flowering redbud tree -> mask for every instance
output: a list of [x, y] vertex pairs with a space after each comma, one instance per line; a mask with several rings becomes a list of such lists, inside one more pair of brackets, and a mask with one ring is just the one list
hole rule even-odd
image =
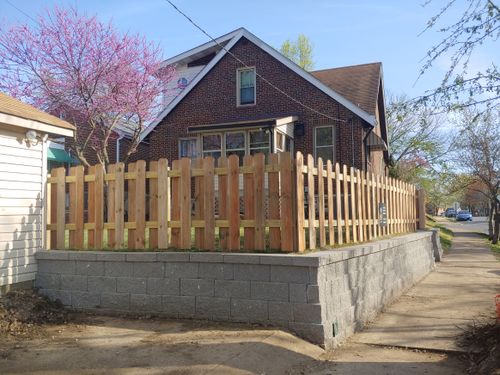
[[174, 67], [161, 67], [161, 55], [158, 46], [148, 42], [142, 36], [118, 33], [111, 24], [104, 24], [94, 16], [83, 15], [75, 9], [56, 8], [40, 16], [34, 25], [16, 25], [7, 30], [0, 29], [0, 90], [8, 93], [39, 108], [63, 117], [77, 126], [74, 142], [70, 142], [71, 150], [85, 166], [89, 166], [89, 155], [95, 154], [99, 162], [106, 166], [109, 162], [109, 148], [119, 133], [129, 139], [122, 148], [125, 163], [137, 149], [142, 131], [155, 117], [161, 109], [161, 97], [167, 84], [174, 77]]

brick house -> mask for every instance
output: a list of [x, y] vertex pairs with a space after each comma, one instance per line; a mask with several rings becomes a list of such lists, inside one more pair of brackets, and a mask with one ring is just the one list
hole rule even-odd
[[382, 64], [378, 63], [307, 72], [246, 30], [241, 28], [167, 60], [163, 64], [176, 66], [178, 78], [165, 97], [165, 108], [157, 120], [143, 132], [141, 146], [135, 158], [153, 160], [164, 157], [172, 160], [184, 157], [220, 156], [234, 154], [242, 155], [260, 152], [298, 151], [385, 175], [388, 160], [387, 137], [383, 89]]

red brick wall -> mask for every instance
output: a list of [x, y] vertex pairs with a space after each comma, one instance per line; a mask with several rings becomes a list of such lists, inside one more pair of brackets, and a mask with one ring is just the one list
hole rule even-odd
[[[305, 125], [305, 135], [294, 139], [295, 150], [305, 153], [313, 153], [313, 128], [319, 125], [334, 124], [337, 128], [337, 136], [336, 153], [337, 161], [360, 168], [364, 168], [364, 152], [362, 144], [364, 133], [361, 119], [246, 39], [242, 39], [230, 50], [248, 65], [256, 67], [256, 71], [281, 89], [307, 105], [332, 117], [341, 119], [348, 122], [333, 121], [304, 108], [281, 94], [257, 77], [256, 105], [248, 107], [236, 107], [236, 70], [243, 66], [227, 54], [221, 60], [153, 131], [146, 139], [149, 143], [149, 159], [153, 160], [163, 157], [173, 160], [178, 158], [178, 138], [188, 136], [187, 129], [190, 126], [295, 115], [299, 116], [299, 121]], [[143, 151], [136, 156], [145, 156]]]

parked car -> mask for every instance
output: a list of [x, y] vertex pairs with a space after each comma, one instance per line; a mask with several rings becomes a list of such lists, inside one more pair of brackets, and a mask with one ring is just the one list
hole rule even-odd
[[456, 221], [472, 221], [472, 215], [470, 211], [459, 211], [457, 215], [456, 216]]
[[452, 208], [447, 208], [445, 212], [445, 216], [448, 217], [455, 217], [456, 215], [456, 210]]

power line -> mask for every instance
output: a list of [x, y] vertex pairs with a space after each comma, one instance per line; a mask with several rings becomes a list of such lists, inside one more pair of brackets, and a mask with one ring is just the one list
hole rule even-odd
[[38, 24], [38, 21], [34, 19], [34, 18], [24, 11], [16, 6], [17, 5], [12, 4], [9, 0], [5, 0], [9, 5], [27, 17], [37, 24]]
[[[306, 109], [331, 120], [346, 123], [348, 122], [346, 120], [333, 117], [319, 111], [311, 107], [290, 95], [283, 90], [278, 87], [271, 82], [260, 74], [255, 70], [255, 75], [274, 89], [280, 93], [301, 106]], [[246, 68], [251, 68], [247, 64], [222, 45], [206, 31], [194, 21], [185, 13], [181, 10], [170, 0], [166, 0], [173, 8], [190, 22], [194, 26], [210, 39], [213, 42], [232, 57]]]

